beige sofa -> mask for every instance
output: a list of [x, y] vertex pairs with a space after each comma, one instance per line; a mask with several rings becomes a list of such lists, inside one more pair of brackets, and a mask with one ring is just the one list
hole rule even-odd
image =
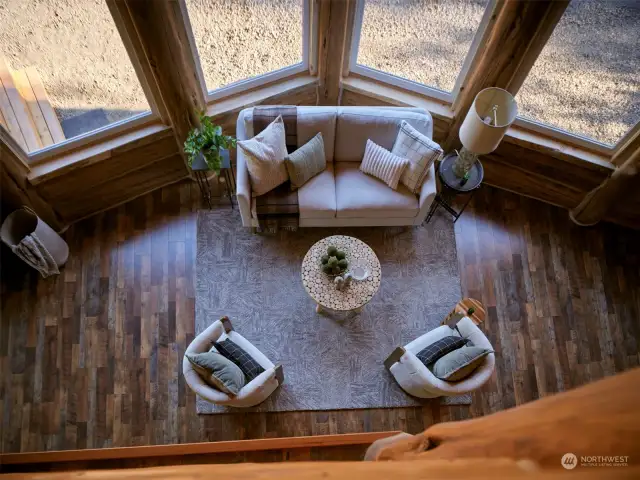
[[[363, 156], [367, 138], [389, 150], [392, 149], [401, 122], [405, 120], [424, 135], [432, 139], [433, 125], [431, 115], [424, 109], [391, 107], [328, 107], [300, 106], [297, 115], [297, 142], [300, 147], [319, 132], [323, 135], [327, 165], [327, 169], [297, 190], [300, 215], [300, 226], [381, 226], [420, 225], [426, 217], [436, 194], [435, 170], [433, 165], [418, 195], [413, 194], [403, 184], [395, 191], [382, 182], [360, 171], [359, 166]], [[244, 153], [238, 148], [237, 155], [237, 197], [243, 225], [247, 227], [258, 227], [258, 222]], [[253, 107], [240, 112], [237, 122], [237, 139], [242, 140], [253, 138]]]

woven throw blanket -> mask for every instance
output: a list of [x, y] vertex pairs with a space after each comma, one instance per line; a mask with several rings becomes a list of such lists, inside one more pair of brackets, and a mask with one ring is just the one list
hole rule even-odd
[[57, 264], [50, 253], [35, 233], [24, 237], [19, 244], [11, 247], [12, 251], [27, 264], [39, 271], [43, 278], [60, 273]]
[[[290, 230], [297, 230], [299, 223], [299, 215], [298, 196], [296, 191], [291, 192], [289, 182], [286, 183], [267, 193], [256, 198], [256, 210], [260, 232], [276, 233], [279, 229]], [[291, 153], [297, 149], [297, 106], [272, 106], [264, 107], [256, 106], [253, 111], [253, 130], [255, 136], [261, 132], [280, 115], [283, 120], [285, 129], [287, 152]]]

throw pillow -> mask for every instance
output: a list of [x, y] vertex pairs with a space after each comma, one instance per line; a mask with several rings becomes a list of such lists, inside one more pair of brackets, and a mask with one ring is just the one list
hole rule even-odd
[[279, 116], [261, 132], [251, 139], [237, 142], [238, 147], [245, 153], [247, 166], [253, 193], [257, 196], [262, 195], [275, 188], [288, 180], [288, 176], [284, 161], [287, 154], [285, 130], [282, 116]]
[[391, 188], [396, 190], [401, 176], [409, 163], [407, 159], [397, 156], [370, 140], [367, 140], [364, 156], [360, 166], [360, 170], [377, 178], [383, 181]]
[[460, 348], [468, 343], [469, 339], [462, 338], [457, 336], [447, 336], [429, 345], [416, 354], [416, 357], [426, 366], [428, 366], [440, 358], [452, 351]]
[[402, 121], [398, 135], [392, 148], [392, 153], [408, 160], [409, 164], [400, 178], [400, 182], [406, 186], [414, 193], [419, 193], [420, 189], [426, 178], [432, 164], [442, 155], [443, 151], [441, 147], [435, 142], [419, 132], [406, 121]]
[[238, 366], [246, 376], [246, 380], [248, 383], [266, 370], [252, 357], [234, 342], [229, 339], [226, 339], [221, 342], [215, 342], [213, 345], [218, 352]]
[[494, 351], [482, 347], [470, 346], [464, 346], [445, 355], [438, 359], [433, 366], [432, 370], [435, 376], [443, 380], [451, 382], [459, 381], [467, 377], [484, 362], [484, 357]]
[[191, 354], [187, 353], [185, 355], [195, 370], [203, 379], [209, 385], [225, 393], [232, 395], [237, 395], [240, 390], [246, 383], [245, 375], [239, 367], [230, 360], [215, 351], [211, 351], [203, 353]]
[[285, 158], [285, 164], [291, 184], [291, 189], [297, 189], [313, 177], [326, 169], [326, 163], [323, 138], [320, 132], [310, 140]]

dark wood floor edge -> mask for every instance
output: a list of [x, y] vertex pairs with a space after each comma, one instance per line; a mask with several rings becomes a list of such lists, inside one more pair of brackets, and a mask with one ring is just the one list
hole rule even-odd
[[163, 445], [74, 450], [14, 453], [0, 454], [0, 465], [19, 464], [48, 463], [149, 457], [236, 452], [243, 452], [265, 450], [273, 450], [370, 444], [379, 439], [388, 437], [400, 433], [399, 431], [385, 431], [381, 432], [371, 432], [292, 437], [287, 437], [241, 440]]

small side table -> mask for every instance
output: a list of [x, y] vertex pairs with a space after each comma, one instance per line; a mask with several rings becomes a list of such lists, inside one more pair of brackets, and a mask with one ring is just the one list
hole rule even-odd
[[456, 314], [464, 314], [465, 316], [470, 308], [474, 309], [473, 313], [470, 317], [474, 324], [479, 325], [485, 320], [486, 316], [485, 308], [481, 302], [472, 298], [464, 298], [463, 300], [459, 301], [441, 323], [441, 325], [447, 325], [450, 319]]
[[[453, 173], [452, 168], [454, 162], [457, 158], [457, 154], [451, 152], [441, 161], [438, 170], [438, 174], [441, 181], [441, 191], [436, 196], [426, 219], [428, 224], [440, 205], [454, 217], [454, 223], [462, 214], [472, 199], [474, 194], [481, 186], [484, 175], [484, 171], [480, 160], [476, 161], [469, 173], [469, 178], [465, 181], [459, 178]], [[454, 198], [460, 194], [467, 194], [468, 198], [459, 212], [455, 210], [451, 205]]]
[[[212, 194], [208, 176], [209, 168], [202, 154], [194, 160], [191, 167], [199, 187], [202, 197], [207, 203], [210, 210], [212, 207]], [[226, 191], [233, 210], [233, 197], [235, 185], [235, 179], [228, 149], [220, 149], [221, 163], [220, 175], [224, 179]]]

